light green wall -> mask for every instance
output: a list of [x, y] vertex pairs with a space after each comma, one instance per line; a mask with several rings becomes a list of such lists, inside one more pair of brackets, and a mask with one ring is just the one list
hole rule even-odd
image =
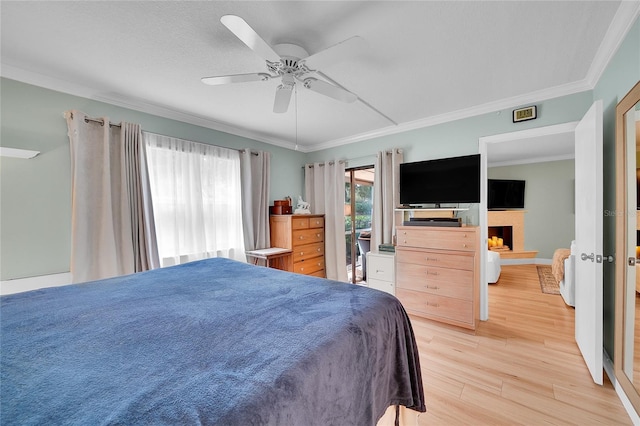
[[525, 180], [525, 250], [538, 250], [537, 258], [552, 259], [555, 250], [559, 248], [569, 248], [571, 242], [575, 237], [575, 214], [574, 203], [575, 173], [574, 160], [563, 160], [559, 161], [488, 168], [488, 178], [495, 179], [510, 179]]
[[[640, 79], [640, 20], [638, 18], [596, 85], [593, 91], [593, 100], [602, 99], [604, 112], [603, 119], [603, 141], [604, 193], [603, 206], [605, 211], [615, 211], [615, 109], [617, 104]], [[604, 346], [611, 359], [614, 359], [615, 296], [615, 276], [614, 264], [604, 263]], [[615, 254], [615, 217], [611, 215], [604, 215], [604, 254]], [[624, 256], [616, 254], [616, 257]]]
[[112, 122], [127, 121], [139, 123], [146, 131], [233, 148], [250, 148], [272, 152], [271, 199], [280, 199], [287, 195], [294, 197], [303, 193], [301, 166], [305, 163], [305, 154], [221, 132], [46, 89], [3, 78], [0, 82], [1, 100], [1, 123], [0, 137], [2, 146], [42, 151], [39, 157], [29, 160], [0, 157], [0, 276], [1, 280], [50, 274], [69, 271], [71, 206], [69, 141], [63, 112], [72, 109], [80, 110], [92, 117], [108, 116]]

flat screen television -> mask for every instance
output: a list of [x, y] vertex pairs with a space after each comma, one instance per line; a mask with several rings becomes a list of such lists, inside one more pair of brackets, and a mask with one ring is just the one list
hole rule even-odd
[[400, 197], [400, 205], [414, 205], [434, 204], [439, 205], [445, 203], [478, 203], [480, 199], [480, 154], [400, 164], [399, 175]]
[[525, 181], [521, 180], [512, 180], [488, 179], [487, 191], [488, 195], [487, 204], [488, 209], [493, 210], [516, 209], [524, 208], [525, 196]]

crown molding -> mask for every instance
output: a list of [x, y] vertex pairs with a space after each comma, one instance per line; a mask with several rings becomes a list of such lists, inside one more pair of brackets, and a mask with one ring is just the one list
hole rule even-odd
[[449, 122], [513, 108], [521, 105], [525, 105], [559, 97], [587, 91], [594, 89], [584, 80], [544, 89], [526, 94], [503, 99], [473, 107], [455, 111], [409, 122], [374, 130], [345, 138], [338, 139], [314, 146], [308, 151], [317, 151], [347, 144], [428, 127]]
[[636, 0], [623, 0], [620, 5], [601, 43], [592, 63], [585, 79], [593, 90], [607, 66], [619, 48], [624, 39], [640, 14], [640, 1]]
[[290, 141], [286, 141], [210, 119], [139, 100], [119, 98], [104, 95], [94, 88], [54, 78], [3, 63], [0, 67], [0, 76], [49, 89], [130, 109], [207, 128], [304, 153], [319, 151], [357, 142], [391, 135], [503, 110], [582, 92], [593, 89], [633, 24], [640, 14], [640, 0], [623, 0], [620, 5], [608, 29], [585, 78], [579, 81], [544, 89], [526, 94], [498, 100], [480, 105], [434, 116], [382, 128], [343, 138], [336, 139], [312, 146], [300, 145]]
[[46, 75], [26, 70], [22, 68], [2, 63], [0, 70], [0, 76], [55, 91], [141, 112], [198, 126], [218, 131], [288, 149], [295, 150], [295, 144], [270, 137], [193, 114], [187, 113], [159, 105], [134, 99], [102, 94], [94, 88], [51, 77]]

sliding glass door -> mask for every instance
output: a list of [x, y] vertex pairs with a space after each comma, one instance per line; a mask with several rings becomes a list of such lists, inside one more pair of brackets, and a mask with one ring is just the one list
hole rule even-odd
[[351, 283], [361, 283], [366, 281], [366, 254], [370, 249], [371, 221], [373, 202], [373, 193], [374, 169], [372, 165], [363, 167], [347, 169], [345, 175], [345, 227], [346, 263], [348, 278]]

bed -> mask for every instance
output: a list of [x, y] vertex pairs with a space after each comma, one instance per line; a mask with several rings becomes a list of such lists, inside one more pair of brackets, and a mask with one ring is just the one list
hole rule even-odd
[[411, 324], [401, 304], [392, 295], [364, 287], [250, 265], [228, 259], [216, 258], [105, 280], [15, 294], [1, 297], [1, 367], [0, 409], [3, 424], [182, 424], [256, 425], [271, 424], [296, 425], [374, 425], [388, 407], [399, 404], [420, 412], [426, 411], [418, 354]]

